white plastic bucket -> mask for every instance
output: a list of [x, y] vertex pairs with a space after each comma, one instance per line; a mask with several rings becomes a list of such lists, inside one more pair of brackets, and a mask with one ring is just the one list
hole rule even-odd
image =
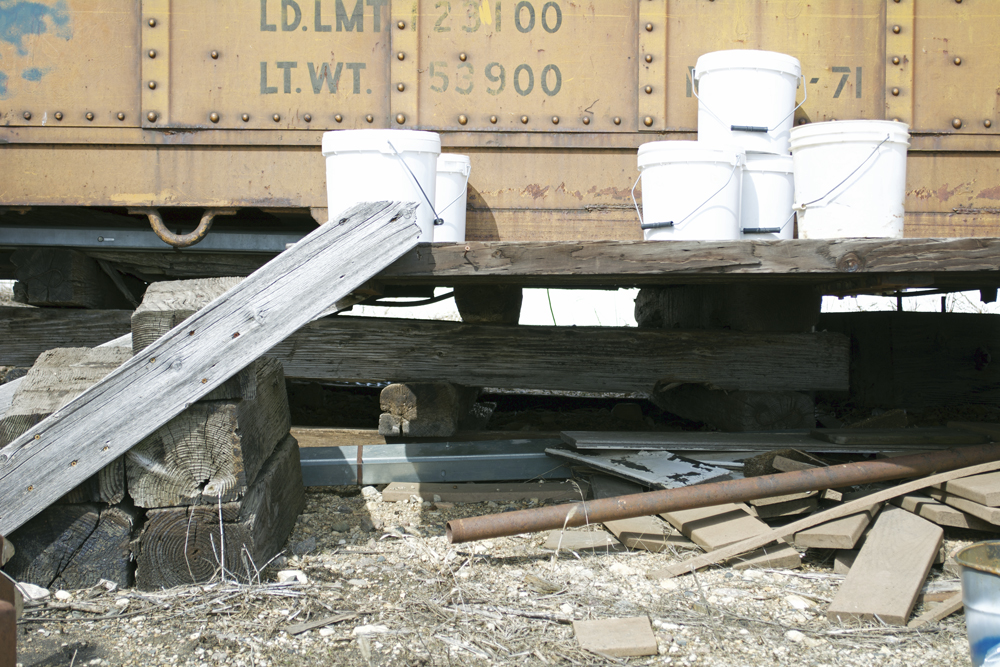
[[789, 151], [789, 132], [793, 126], [796, 92], [801, 74], [801, 65], [795, 57], [775, 52], [750, 50], [728, 50], [704, 54], [698, 58], [692, 76], [699, 100], [698, 123], [698, 139], [709, 143], [740, 146], [747, 152], [760, 152], [786, 155]]
[[816, 123], [795, 127], [790, 134], [795, 174], [795, 207], [798, 213], [798, 238], [839, 238], [860, 237], [899, 238], [903, 237], [906, 162], [909, 134], [907, 125], [901, 122], [873, 120], [850, 120]]
[[766, 240], [791, 239], [794, 235], [793, 208], [794, 185], [792, 156], [757, 153], [747, 153], [743, 170], [741, 214], [742, 238], [748, 240]]
[[659, 141], [640, 145], [638, 152], [638, 164], [642, 186], [642, 213], [640, 220], [646, 240], [736, 240], [740, 238], [740, 196], [742, 184], [740, 170], [744, 157], [743, 151], [734, 147], [708, 147], [700, 142], [686, 141]]
[[327, 191], [330, 220], [348, 208], [361, 202], [392, 200], [418, 203], [417, 220], [421, 232], [417, 242], [429, 242], [433, 240], [435, 190], [437, 167], [437, 158], [440, 153], [440, 139], [437, 133], [406, 130], [342, 130], [323, 133], [322, 153], [326, 160]]
[[434, 242], [465, 242], [466, 222], [467, 187], [471, 169], [471, 162], [469, 156], [454, 154], [441, 154], [437, 160], [436, 193], [436, 206], [438, 215], [444, 222], [434, 228]]

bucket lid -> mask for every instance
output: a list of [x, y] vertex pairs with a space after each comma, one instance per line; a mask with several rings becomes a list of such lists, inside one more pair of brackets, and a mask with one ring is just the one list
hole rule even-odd
[[757, 50], [724, 50], [701, 55], [696, 62], [694, 74], [694, 79], [698, 80], [702, 74], [712, 71], [739, 69], [768, 69], [792, 75], [797, 78], [801, 75], [801, 66], [799, 60], [792, 56], [776, 52]]
[[437, 164], [437, 172], [457, 173], [468, 175], [471, 171], [471, 162], [469, 157], [465, 155], [455, 154], [442, 154], [438, 155]]
[[793, 165], [794, 161], [791, 155], [772, 154], [764, 153], [753, 153], [747, 152], [745, 158], [744, 167], [746, 171], [762, 172], [793, 173]]
[[880, 142], [888, 137], [887, 143], [897, 143], [909, 146], [909, 126], [903, 122], [880, 120], [839, 120], [813, 123], [793, 127], [790, 132], [790, 141], [792, 152], [801, 146], [831, 143], [869, 141]]
[[392, 155], [394, 153], [389, 143], [400, 153], [411, 152], [440, 153], [440, 135], [431, 131], [363, 129], [361, 130], [341, 130], [324, 132], [322, 143], [322, 152], [324, 156], [347, 152], [378, 152]]
[[716, 162], [734, 165], [743, 161], [744, 150], [735, 146], [710, 144], [705, 142], [695, 141], [657, 141], [641, 144], [638, 150], [638, 167], [642, 169], [653, 165], [678, 162]]

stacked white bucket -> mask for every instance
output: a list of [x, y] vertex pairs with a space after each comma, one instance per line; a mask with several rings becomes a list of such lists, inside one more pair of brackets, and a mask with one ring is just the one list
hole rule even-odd
[[350, 207], [362, 202], [391, 200], [418, 202], [417, 221], [421, 231], [418, 242], [445, 241], [464, 241], [467, 183], [470, 171], [470, 162], [467, 156], [447, 154], [441, 156], [441, 143], [438, 133], [406, 130], [343, 130], [323, 133], [322, 153], [326, 159], [328, 205], [331, 218]]
[[698, 59], [692, 75], [699, 102], [698, 141], [658, 141], [639, 146], [638, 161], [643, 187], [643, 227], [646, 240], [682, 240], [791, 239], [795, 228], [793, 211], [798, 211], [799, 238], [828, 238], [854, 236], [901, 236], [907, 131], [905, 124], [883, 121], [838, 121], [793, 127], [796, 93], [801, 76], [800, 62], [792, 56], [767, 51], [735, 50], [705, 54]]

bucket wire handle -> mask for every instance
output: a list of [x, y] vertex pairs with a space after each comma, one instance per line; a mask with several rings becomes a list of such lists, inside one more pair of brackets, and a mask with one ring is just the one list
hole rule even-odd
[[[464, 196], [467, 196], [467, 190], [468, 184], [471, 174], [471, 167], [469, 173], [465, 174], [465, 186], [461, 192], [450, 202], [446, 206], [442, 208], [442, 211], [446, 211], [460, 199]], [[444, 221], [442, 220], [441, 224], [444, 224]], [[437, 224], [436, 220], [434, 224]]]
[[633, 202], [640, 220], [640, 228], [644, 230], [671, 227], [677, 227], [684, 224], [696, 213], [713, 199], [727, 187], [731, 181], [737, 169], [741, 166], [741, 162], [738, 155], [735, 160], [734, 165], [729, 177], [723, 185], [708, 198], [678, 222], [670, 221], [645, 223], [643, 220], [634, 196], [634, 190], [638, 183], [641, 176], [641, 172], [632, 188], [632, 196]]
[[439, 226], [444, 224], [444, 220], [438, 215], [432, 202], [430, 201], [421, 185], [400, 154], [395, 148], [390, 141], [387, 140], [387, 143], [394, 153], [400, 160], [401, 163], [419, 190], [431, 209], [434, 216], [433, 225]]
[[874, 157], [883, 144], [890, 139], [891, 135], [887, 134], [886, 138], [881, 141], [873, 150], [871, 154], [848, 175], [824, 195], [812, 201], [802, 204], [796, 205], [795, 208], [804, 209], [826, 198], [838, 189], [860, 170], [872, 157]]
[[[804, 94], [803, 100], [779, 121], [773, 128], [758, 126], [730, 125], [730, 131], [736, 131], [768, 133], [775, 130], [790, 116], [796, 112], [808, 99], [807, 86], [804, 74], [800, 74], [800, 79], [802, 83]], [[694, 97], [698, 99], [700, 105], [704, 105], [705, 110], [723, 125], [728, 124], [711, 109], [699, 96], [695, 82], [695, 72], [693, 69], [692, 74], [692, 92]]]

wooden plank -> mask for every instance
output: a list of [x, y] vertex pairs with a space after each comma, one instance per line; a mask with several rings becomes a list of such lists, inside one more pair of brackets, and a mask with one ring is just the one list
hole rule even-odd
[[927, 489], [927, 492], [932, 498], [989, 523], [1000, 526], [1000, 508], [994, 507], [989, 507], [973, 501], [940, 490], [936, 488]]
[[876, 617], [888, 625], [905, 625], [941, 545], [944, 529], [901, 509], [891, 507], [884, 509], [867, 537], [864, 545], [827, 611], [827, 619], [841, 623], [851, 620], [870, 620]]
[[413, 221], [413, 205], [377, 203], [355, 206], [340, 222], [323, 225], [222, 297], [187, 320], [184, 328], [174, 329], [72, 402], [0, 451], [0, 534], [8, 534], [61, 495], [134, 445], [313, 318], [317, 317], [414, 244], [419, 231]]
[[696, 546], [692, 541], [680, 534], [669, 524], [654, 517], [638, 517], [604, 522], [603, 525], [628, 549], [639, 549], [657, 553], [664, 551], [674, 551], [678, 549], [692, 549]]
[[981, 434], [949, 428], [924, 428], [878, 429], [847, 428], [843, 429], [815, 429], [810, 432], [811, 436], [819, 440], [841, 445], [881, 447], [885, 446], [942, 447], [962, 446], [987, 443], [989, 439]]
[[712, 553], [702, 555], [662, 569], [651, 571], [646, 576], [653, 579], [673, 577], [692, 572], [725, 559], [768, 544], [785, 535], [797, 533], [819, 524], [856, 513], [867, 505], [877, 502], [884, 502], [901, 495], [924, 489], [932, 485], [976, 474], [1000, 469], [1000, 461], [993, 461], [937, 474], [902, 484], [843, 504], [772, 530], [767, 533], [749, 538]]
[[454, 484], [418, 482], [392, 482], [382, 492], [383, 501], [391, 502], [406, 501], [413, 495], [432, 502], [473, 503], [493, 501], [498, 502], [505, 502], [535, 499], [539, 501], [580, 501], [587, 491], [576, 482], [564, 481], [544, 481], [532, 483], [458, 483]]
[[598, 284], [625, 284], [630, 285], [733, 281], [733, 276], [778, 274], [797, 279], [819, 278], [842, 279], [850, 273], [873, 274], [926, 273], [930, 274], [997, 273], [1000, 239], [987, 238], [925, 239], [856, 239], [760, 241], [678, 241], [667, 244], [636, 241], [498, 242], [474, 242], [434, 245], [408, 253], [378, 276], [387, 283], [424, 282], [437, 285], [482, 282], [501, 284], [539, 284], [542, 276], [546, 285]]
[[730, 478], [730, 473], [727, 469], [698, 462], [667, 452], [623, 451], [619, 452], [611, 451], [601, 454], [592, 453], [586, 454], [559, 448], [546, 448], [546, 454], [566, 459], [648, 486], [667, 489]]
[[808, 497], [806, 498], [800, 498], [777, 503], [760, 506], [754, 506], [754, 510], [759, 519], [775, 519], [800, 515], [814, 511], [818, 506], [818, 497]]
[[624, 657], [657, 655], [658, 646], [648, 617], [643, 617], [605, 619], [582, 621], [573, 621], [573, 629], [581, 648], [595, 653], [600, 656]]
[[438, 443], [501, 440], [510, 440], [515, 434], [518, 439], [543, 440], [559, 440], [559, 432], [521, 431], [460, 431], [452, 436], [437, 438], [417, 438], [380, 435], [377, 429], [357, 429], [314, 427], [292, 427], [291, 433], [300, 442], [300, 448], [369, 445], [379, 445], [403, 443]]
[[586, 530], [574, 529], [554, 530], [548, 533], [542, 548], [548, 550], [573, 551], [624, 551], [625, 547], [614, 537], [603, 530], [595, 529]]
[[145, 508], [160, 508], [234, 501], [242, 497], [275, 447], [290, 431], [290, 415], [281, 363], [265, 356], [251, 365], [254, 386], [243, 400], [208, 401], [203, 399], [192, 405], [124, 454], [129, 493], [136, 505]]
[[223, 277], [180, 281], [165, 281], [152, 283], [147, 290], [140, 305], [133, 313], [131, 317], [133, 352], [137, 354], [206, 305], [243, 281], [243, 277]]
[[27, 367], [32, 366], [40, 354], [47, 350], [59, 347], [94, 347], [131, 332], [131, 310], [95, 310], [44, 308], [0, 307], [0, 338], [4, 343], [0, 348], [0, 365]]
[[[876, 448], [863, 446], [846, 446], [827, 443], [811, 438], [805, 430], [792, 432], [752, 432], [732, 433], [710, 432], [676, 432], [562, 431], [560, 435], [564, 442], [579, 450], [635, 449], [644, 450], [666, 450], [679, 452], [716, 449], [769, 452], [773, 450], [793, 449], [832, 453], [870, 453]], [[914, 448], [899, 445], [877, 448], [881, 451], [897, 451], [911, 453]]]
[[254, 567], [261, 568], [278, 552], [290, 533], [305, 503], [297, 443], [289, 436], [282, 441], [265, 464], [253, 485], [240, 502], [150, 510], [140, 538], [137, 556], [136, 584], [140, 589], [151, 590], [211, 580], [221, 564], [232, 575], [245, 582], [255, 576]]
[[907, 623], [907, 628], [917, 628], [930, 623], [935, 623], [958, 611], [963, 608], [963, 600], [962, 593], [958, 592], [928, 611], [913, 619]]
[[18, 282], [17, 290], [23, 293], [27, 303], [37, 306], [75, 307], [95, 309], [126, 309], [133, 306], [132, 301], [141, 294], [145, 284], [130, 276], [123, 278], [115, 273], [117, 280], [132, 296], [126, 297], [110, 274], [104, 271], [100, 264], [83, 253], [69, 248], [22, 248], [13, 253], [10, 260], [17, 268], [14, 276]]
[[938, 486], [937, 488], [950, 494], [964, 498], [989, 507], [1000, 507], [1000, 470], [998, 472], [975, 476], [952, 481]]
[[[858, 540], [881, 509], [883, 503], [872, 503], [854, 514], [812, 527], [794, 534], [793, 541], [798, 548], [848, 549], [854, 548]], [[861, 499], [871, 494], [859, 493], [846, 494], [848, 501]]]
[[445, 381], [466, 386], [604, 392], [652, 391], [657, 382], [708, 383], [721, 389], [772, 391], [827, 389], [839, 391], [847, 388], [848, 340], [838, 334], [754, 334], [720, 331], [679, 331], [608, 327], [520, 327], [361, 317], [334, 317], [314, 322], [269, 352], [283, 361], [286, 377], [322, 380]]
[[782, 456], [775, 456], [770, 465], [780, 472], [789, 472], [809, 469], [817, 467], [817, 465], [799, 461]]
[[908, 494], [890, 501], [895, 505], [913, 513], [940, 526], [953, 527], [990, 532], [1000, 532], [1000, 527], [922, 494]]
[[[660, 514], [663, 518], [696, 544], [711, 552], [747, 538], [769, 531], [768, 525], [751, 515], [745, 504], [731, 504]], [[752, 567], [796, 568], [801, 566], [801, 558], [797, 551], [782, 540], [778, 540], [778, 545], [773, 548], [759, 549], [730, 560], [729, 564], [737, 570]]]

